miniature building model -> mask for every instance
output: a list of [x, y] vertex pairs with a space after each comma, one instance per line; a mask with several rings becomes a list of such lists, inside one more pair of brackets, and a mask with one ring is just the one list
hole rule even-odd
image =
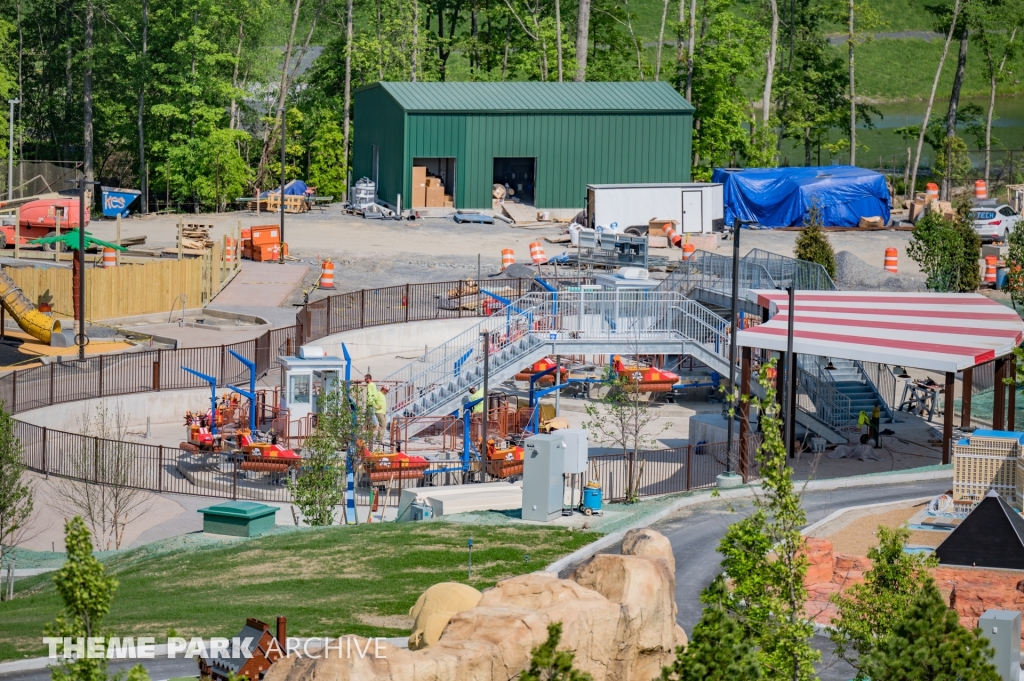
[[1024, 503], [1024, 461], [1021, 456], [1024, 445], [1024, 433], [1010, 431], [978, 430], [953, 445], [954, 463], [953, 493], [954, 503], [975, 505], [983, 500], [990, 490], [996, 491], [1006, 503], [1020, 509]]
[[198, 657], [200, 678], [216, 681], [227, 681], [232, 674], [234, 678], [246, 677], [251, 681], [259, 681], [274, 662], [281, 658], [286, 647], [286, 618], [278, 616], [277, 621], [277, 638], [270, 630], [269, 624], [253, 618], [247, 618], [245, 625], [239, 633], [237, 639], [250, 647], [238, 657]]
[[1003, 497], [993, 488], [934, 551], [941, 565], [956, 565], [983, 568], [995, 568], [1019, 570], [1024, 569], [1024, 518], [1004, 501]]

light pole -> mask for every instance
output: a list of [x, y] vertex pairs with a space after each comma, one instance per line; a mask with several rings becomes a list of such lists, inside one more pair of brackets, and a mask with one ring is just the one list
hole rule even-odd
[[8, 172], [8, 201], [13, 200], [13, 157], [14, 135], [14, 109], [15, 105], [19, 104], [21, 100], [17, 99], [8, 100], [9, 106], [9, 149]]
[[[85, 225], [87, 186], [92, 185], [99, 185], [99, 181], [88, 181], [83, 175], [82, 179], [70, 181], [77, 184], [79, 192], [79, 247], [77, 252], [74, 256], [77, 262], [78, 290], [79, 328], [75, 340], [79, 350], [79, 360], [85, 360], [85, 347], [88, 342], [86, 331], [85, 290], [85, 260], [86, 238]], [[70, 227], [70, 217], [68, 221]]]
[[279, 250], [279, 264], [284, 264], [285, 260], [284, 255], [285, 194], [285, 175], [286, 153], [286, 110], [282, 105], [279, 109], [281, 117], [281, 168], [280, 199], [280, 236], [281, 246]]

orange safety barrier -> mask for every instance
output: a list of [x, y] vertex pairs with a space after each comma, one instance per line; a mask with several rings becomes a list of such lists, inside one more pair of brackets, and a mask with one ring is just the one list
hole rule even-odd
[[104, 246], [102, 254], [102, 268], [111, 268], [117, 266], [116, 257], [116, 253], [113, 248], [105, 247]]
[[531, 257], [534, 264], [540, 265], [546, 263], [548, 259], [547, 258], [543, 247], [540, 242], [533, 242], [529, 244]]
[[926, 186], [925, 198], [927, 203], [929, 203], [934, 200], [938, 200], [939, 194], [939, 189], [937, 183], [927, 183]]
[[996, 271], [998, 258], [995, 256], [985, 256], [986, 267], [984, 279], [986, 284], [990, 284], [994, 287], [996, 283], [997, 279]]
[[235, 240], [231, 237], [225, 237], [225, 262], [229, 264], [234, 262], [235, 258]]
[[985, 180], [979, 180], [981, 179], [975, 181], [974, 186], [974, 195], [975, 199], [988, 199], [987, 188], [987, 184]]
[[897, 248], [889, 247], [885, 249], [884, 268], [885, 270], [894, 274], [898, 273], [898, 253]]
[[682, 245], [682, 260], [688, 260], [694, 255], [695, 251], [695, 246], [687, 241], [687, 242]]
[[502, 249], [501, 254], [502, 270], [515, 263], [514, 250], [512, 249]]
[[321, 266], [321, 275], [318, 288], [323, 289], [334, 289], [334, 264], [330, 259], [322, 261]]
[[679, 234], [677, 234], [670, 224], [664, 224], [663, 230], [670, 246], [678, 246], [682, 238]]

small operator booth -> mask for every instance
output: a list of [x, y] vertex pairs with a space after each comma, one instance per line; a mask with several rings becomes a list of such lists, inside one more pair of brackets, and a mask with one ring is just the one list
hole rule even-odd
[[301, 346], [297, 357], [278, 357], [281, 368], [280, 408], [282, 412], [288, 411], [288, 436], [295, 437], [310, 433], [310, 428], [304, 428], [301, 434], [299, 429], [318, 412], [320, 395], [340, 387], [344, 381], [346, 362], [342, 357], [326, 356], [323, 348], [315, 346]]

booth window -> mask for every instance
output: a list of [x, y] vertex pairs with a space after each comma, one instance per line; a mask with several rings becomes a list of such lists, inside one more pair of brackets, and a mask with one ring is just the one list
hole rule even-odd
[[310, 404], [310, 389], [311, 377], [308, 375], [297, 375], [291, 377], [289, 390], [290, 394], [290, 403], [297, 404]]

